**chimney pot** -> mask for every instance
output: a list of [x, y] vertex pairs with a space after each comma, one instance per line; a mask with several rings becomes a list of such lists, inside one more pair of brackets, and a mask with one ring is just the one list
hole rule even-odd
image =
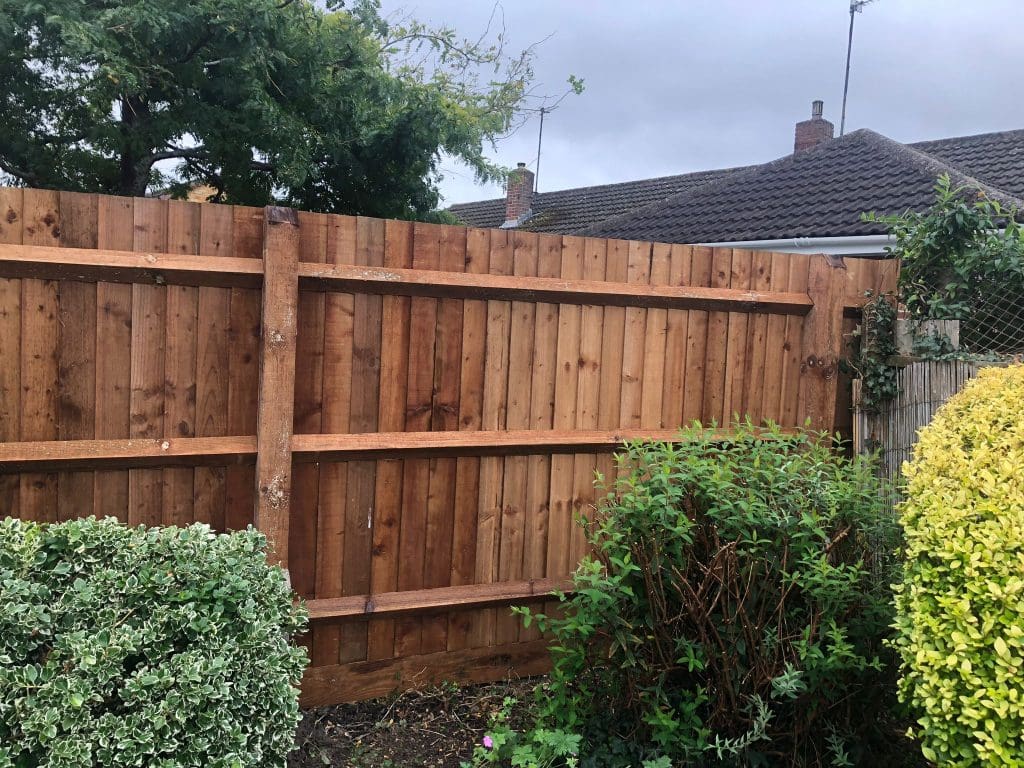
[[830, 140], [834, 137], [834, 126], [830, 121], [823, 119], [823, 101], [816, 100], [812, 102], [812, 111], [811, 118], [797, 123], [795, 127], [794, 154], [808, 150], [820, 144]]
[[507, 183], [506, 214], [502, 228], [511, 228], [517, 226], [527, 218], [531, 211], [532, 199], [534, 188], [534, 173], [527, 169], [525, 162], [518, 162], [516, 169], [509, 174]]

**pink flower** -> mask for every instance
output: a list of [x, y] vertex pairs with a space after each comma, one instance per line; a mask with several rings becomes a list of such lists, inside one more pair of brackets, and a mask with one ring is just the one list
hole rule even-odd
[[492, 749], [494, 745], [493, 741], [491, 737], [485, 734], [482, 741], [484, 747], [488, 749]]

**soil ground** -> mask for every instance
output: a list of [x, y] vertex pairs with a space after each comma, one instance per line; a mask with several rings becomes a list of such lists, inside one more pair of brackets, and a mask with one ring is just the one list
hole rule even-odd
[[[296, 736], [297, 749], [289, 756], [288, 768], [460, 768], [461, 763], [470, 759], [475, 746], [481, 743], [492, 715], [499, 711], [505, 698], [511, 696], [522, 702], [532, 702], [533, 690], [543, 677], [482, 685], [460, 687], [450, 684], [420, 691], [409, 691], [399, 696], [305, 711]], [[891, 752], [879, 768], [925, 768], [927, 764], [916, 745], [900, 736], [906, 729], [906, 723], [893, 723]], [[513, 713], [525, 714], [528, 707], [515, 707]], [[526, 727], [526, 722], [510, 722], [514, 728]]]
[[506, 696], [512, 696], [522, 701], [529, 700], [536, 681], [518, 680], [508, 682], [459, 688], [451, 684], [422, 691], [411, 691], [395, 697], [305, 711], [297, 735], [297, 750], [289, 757], [288, 768], [323, 768], [327, 766], [350, 768], [459, 768], [461, 762], [469, 760], [475, 745], [480, 744], [492, 715], [499, 710]]

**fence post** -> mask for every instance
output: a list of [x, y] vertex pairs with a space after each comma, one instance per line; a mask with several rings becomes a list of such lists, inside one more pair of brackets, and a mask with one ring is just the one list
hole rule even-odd
[[299, 224], [296, 210], [268, 205], [265, 209], [263, 258], [264, 274], [261, 321], [257, 437], [255, 524], [268, 538], [270, 561], [287, 568], [291, 486], [291, 441], [293, 424], [297, 321], [298, 286]]
[[837, 398], [839, 357], [842, 347], [842, 329], [846, 282], [848, 273], [841, 256], [815, 255], [810, 257], [807, 293], [815, 305], [804, 320], [800, 364], [799, 413], [801, 419], [808, 419], [813, 430], [832, 431], [835, 425], [835, 411]]

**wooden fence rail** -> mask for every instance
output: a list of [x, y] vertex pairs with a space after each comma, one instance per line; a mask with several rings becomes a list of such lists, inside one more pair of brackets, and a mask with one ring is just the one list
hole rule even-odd
[[509, 615], [506, 605], [542, 600], [562, 588], [587, 546], [573, 518], [595, 503], [594, 472], [614, 477], [613, 451], [626, 439], [676, 439], [678, 426], [696, 419], [727, 425], [734, 414], [831, 429], [846, 402], [836, 365], [848, 319], [866, 289], [883, 287], [891, 279], [881, 262], [832, 263], [820, 257], [488, 230], [267, 209], [0, 188], [0, 512], [46, 522], [97, 513], [147, 525], [206, 522], [223, 531], [258, 524], [311, 610], [311, 666], [304, 683], [303, 702], [317, 704], [361, 698], [446, 677], [469, 681], [544, 670], [544, 641]]

